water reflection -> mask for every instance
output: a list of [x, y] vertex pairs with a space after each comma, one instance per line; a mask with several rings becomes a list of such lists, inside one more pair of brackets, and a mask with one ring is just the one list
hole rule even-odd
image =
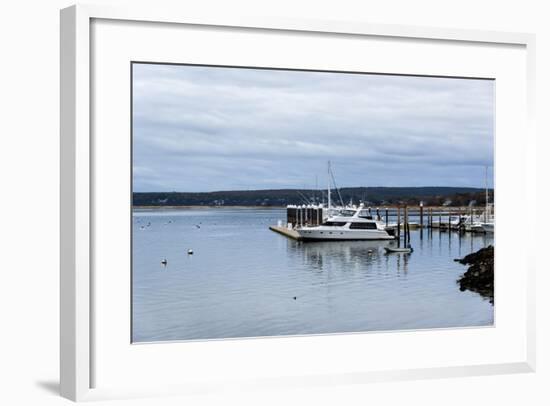
[[[337, 241], [315, 242], [298, 242], [289, 240], [287, 246], [288, 254], [298, 258], [302, 261], [304, 269], [322, 272], [338, 271], [347, 272], [353, 271], [358, 272], [364, 272], [364, 276], [368, 277], [370, 272], [387, 273], [391, 272], [398, 276], [405, 276], [408, 272], [412, 254], [396, 253], [387, 253], [383, 248], [396, 245], [395, 241]], [[423, 242], [420, 243], [423, 248]]]
[[[481, 248], [492, 244], [492, 236], [484, 234], [464, 233], [442, 231], [429, 229], [425, 230], [411, 230], [411, 246], [415, 249], [412, 254], [397, 253], [387, 253], [383, 248], [397, 245], [397, 241], [339, 241], [299, 242], [291, 240], [286, 240], [286, 247], [288, 256], [301, 263], [303, 269], [309, 272], [361, 272], [366, 278], [374, 272], [386, 274], [392, 273], [396, 277], [407, 276], [410, 270], [410, 265], [416, 261], [417, 265], [428, 269], [434, 265], [430, 265], [430, 257], [436, 264], [443, 258], [449, 262], [456, 258], [460, 258]], [[435, 248], [437, 253], [433, 258]], [[446, 263], [443, 267], [449, 267]]]
[[304, 263], [313, 268], [323, 270], [323, 264], [328, 265], [336, 263], [343, 263], [347, 264], [348, 268], [357, 269], [370, 265], [375, 262], [379, 261], [380, 256], [384, 254], [384, 247], [390, 244], [386, 241], [337, 241], [315, 242], [301, 242], [289, 241], [288, 248], [291, 255], [302, 255]]

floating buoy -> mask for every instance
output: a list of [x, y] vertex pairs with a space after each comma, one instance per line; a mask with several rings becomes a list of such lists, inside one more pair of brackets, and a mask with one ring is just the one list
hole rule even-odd
[[197, 223], [196, 228], [200, 229], [200, 224], [199, 226]]
[[188, 255], [193, 255], [193, 250], [192, 249], [188, 249], [188, 253], [187, 251]]
[[167, 260], [165, 259], [164, 258], [161, 262], [162, 265], [167, 265]]
[[298, 298], [295, 296], [292, 298], [295, 300]]

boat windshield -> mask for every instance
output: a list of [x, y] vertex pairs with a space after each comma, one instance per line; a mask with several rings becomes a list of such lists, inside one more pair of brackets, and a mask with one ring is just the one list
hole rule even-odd
[[352, 229], [377, 229], [376, 223], [372, 222], [352, 222], [349, 228]]
[[339, 214], [340, 216], [349, 217], [350, 217], [354, 215], [356, 211], [354, 210], [341, 210]]
[[327, 226], [343, 226], [347, 223], [346, 222], [328, 221], [327, 221], [322, 224], [322, 225]]

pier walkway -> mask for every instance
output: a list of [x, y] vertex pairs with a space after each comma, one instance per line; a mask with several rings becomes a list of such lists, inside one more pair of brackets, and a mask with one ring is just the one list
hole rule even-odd
[[298, 233], [294, 230], [293, 229], [289, 229], [286, 227], [274, 226], [270, 226], [269, 229], [273, 231], [295, 240], [301, 240], [301, 238]]

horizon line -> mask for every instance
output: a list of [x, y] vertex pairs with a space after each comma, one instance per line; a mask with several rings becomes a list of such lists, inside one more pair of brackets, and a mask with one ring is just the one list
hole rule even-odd
[[[132, 193], [211, 193], [234, 192], [247, 192], [270, 191], [296, 190], [305, 191], [303, 190], [312, 191], [325, 191], [327, 188], [278, 188], [280, 189], [272, 188], [267, 188], [265, 189], [243, 189], [223, 190], [201, 191], [179, 191], [175, 190], [169, 191], [136, 191], [132, 190]], [[473, 186], [346, 186], [338, 188], [340, 190], [346, 189], [373, 188], [395, 188], [393, 189], [402, 188], [420, 189], [423, 188], [454, 188], [485, 190], [485, 187]], [[494, 190], [494, 187], [489, 187], [488, 190]]]

